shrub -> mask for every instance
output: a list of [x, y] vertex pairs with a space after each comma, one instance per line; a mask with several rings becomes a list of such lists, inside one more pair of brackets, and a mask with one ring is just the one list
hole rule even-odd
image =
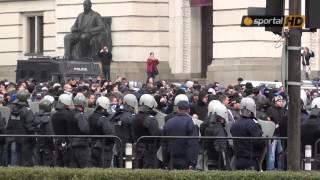
[[112, 180], [140, 180], [144, 179], [149, 180], [159, 180], [163, 179], [170, 180], [183, 180], [190, 179], [207, 180], [211, 179], [236, 180], [258, 179], [269, 180], [290, 180], [313, 179], [320, 179], [320, 172], [278, 172], [274, 171], [270, 172], [237, 171], [210, 171], [206, 172], [196, 171], [177, 171], [155, 170], [137, 170], [115, 169], [99, 169], [95, 168], [81, 169], [55, 168], [49, 168], [35, 167], [33, 168], [0, 168], [0, 179], [11, 180], [79, 180], [101, 180], [105, 179]]

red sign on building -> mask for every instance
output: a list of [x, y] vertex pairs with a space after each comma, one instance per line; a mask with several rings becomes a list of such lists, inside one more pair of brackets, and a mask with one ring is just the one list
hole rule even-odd
[[198, 7], [207, 6], [211, 6], [212, 5], [212, 1], [214, 0], [190, 0], [190, 6], [193, 7]]

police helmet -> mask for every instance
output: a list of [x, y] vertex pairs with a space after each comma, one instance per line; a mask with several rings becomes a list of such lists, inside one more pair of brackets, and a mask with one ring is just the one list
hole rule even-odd
[[248, 97], [246, 97], [242, 99], [240, 103], [240, 109], [241, 115], [245, 116], [246, 117], [256, 116], [256, 106], [255, 102], [252, 98]]
[[51, 104], [53, 104], [55, 100], [53, 96], [49, 95], [47, 95], [43, 97], [43, 100], [47, 100], [50, 101]]
[[217, 104], [216, 104], [213, 109], [212, 114], [215, 114], [226, 120], [228, 120], [228, 112], [226, 106], [221, 103]]
[[317, 108], [320, 109], [320, 97], [318, 97], [314, 99], [313, 100], [311, 104], [311, 109]]
[[61, 94], [59, 97], [58, 102], [64, 104], [66, 106], [73, 106], [72, 96], [68, 94]]
[[19, 102], [27, 102], [27, 101], [30, 96], [30, 95], [29, 91], [25, 90], [22, 90], [18, 91], [16, 96]]
[[211, 103], [208, 104], [208, 116], [209, 114], [214, 112], [214, 109], [216, 105], [221, 104], [221, 102], [217, 100], [213, 100], [209, 102]]
[[145, 94], [140, 97], [139, 105], [142, 106], [143, 106], [143, 105], [153, 109], [154, 108], [158, 107], [157, 106], [157, 103], [152, 95], [148, 94]]
[[105, 97], [106, 96], [102, 96], [100, 97], [96, 100], [96, 104], [97, 108], [99, 106], [108, 111], [109, 109], [110, 111], [110, 102], [109, 98]]
[[52, 108], [52, 104], [51, 101], [50, 101], [46, 99], [42, 99], [39, 104], [39, 109], [44, 111], [45, 112], [51, 112]]
[[188, 97], [184, 94], [180, 94], [176, 96], [174, 100], [174, 105], [177, 106], [177, 104], [181, 101], [185, 101], [189, 102], [189, 101]]
[[136, 110], [137, 110], [138, 106], [138, 101], [135, 95], [131, 94], [128, 94], [124, 96], [123, 99], [123, 103], [127, 104], [128, 105]]
[[86, 97], [81, 93], [78, 93], [74, 98], [73, 102], [74, 104], [75, 105], [85, 107], [87, 107], [88, 102]]

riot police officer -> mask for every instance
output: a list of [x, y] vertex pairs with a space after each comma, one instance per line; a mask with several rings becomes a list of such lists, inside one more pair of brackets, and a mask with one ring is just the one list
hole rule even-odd
[[[197, 139], [188, 139], [190, 140], [182, 139], [173, 139], [175, 140], [169, 139], [171, 140], [164, 140], [162, 144], [163, 152], [164, 156], [164, 165], [171, 169], [193, 169], [196, 167], [198, 155], [199, 148]], [[188, 101], [179, 101], [177, 104], [178, 110], [176, 116], [168, 120], [164, 127], [163, 132], [164, 136], [197, 136], [197, 130], [191, 117], [188, 115], [190, 111], [190, 106]]]
[[[208, 110], [208, 117], [204, 123], [200, 127], [201, 134], [205, 136], [220, 137], [227, 137], [228, 135], [227, 131], [226, 126], [228, 122], [228, 111], [226, 107], [222, 103], [213, 100], [213, 101], [209, 103]], [[230, 164], [230, 156], [231, 148], [228, 143], [227, 139], [218, 139], [216, 140], [210, 140], [206, 141], [205, 145], [205, 149], [208, 155], [208, 169], [228, 169]]]
[[[98, 98], [96, 102], [96, 106], [95, 110], [92, 115], [90, 115], [89, 119], [90, 135], [114, 135], [114, 127], [110, 120], [112, 118], [111, 113], [110, 104], [110, 100], [106, 97], [102, 96]], [[95, 167], [110, 167], [113, 155], [113, 151], [114, 141], [109, 139], [105, 140], [100, 138], [93, 138], [92, 141], [91, 151], [92, 153], [91, 157], [92, 161], [92, 165]]]
[[[241, 118], [233, 124], [231, 128], [231, 132], [232, 136], [237, 137], [261, 137], [263, 133], [260, 127], [255, 118], [256, 114], [256, 106], [254, 101], [251, 97], [246, 97], [241, 100], [240, 106]], [[265, 142], [261, 140], [244, 140], [234, 140], [233, 142], [236, 161], [235, 159], [235, 167], [237, 170], [252, 169], [259, 170], [259, 165], [258, 158], [262, 155], [262, 150], [265, 146]]]
[[[314, 98], [311, 104], [311, 108], [310, 117], [306, 120], [302, 122], [301, 127], [301, 136], [302, 152], [304, 152], [305, 145], [311, 145], [313, 154], [312, 157], [314, 157], [315, 150], [315, 143], [319, 138], [320, 140], [320, 97]], [[320, 169], [320, 165], [317, 160], [313, 163], [313, 165], [312, 169]], [[319, 143], [318, 145], [318, 150], [319, 148]]]
[[[119, 137], [121, 140], [123, 145], [121, 149], [119, 148], [120, 144], [117, 144], [117, 153], [123, 153], [122, 154], [123, 157], [124, 155], [125, 149], [125, 145], [128, 143], [133, 144], [131, 125], [136, 113], [137, 113], [138, 109], [138, 101], [135, 95], [131, 94], [128, 94], [123, 97], [123, 104], [119, 106], [120, 107], [116, 109], [116, 112], [111, 119], [111, 121], [114, 125], [115, 129], [115, 135]], [[120, 166], [119, 161], [113, 161], [115, 162], [115, 166], [119, 167]], [[117, 154], [118, 158], [120, 156]]]
[[[20, 90], [17, 94], [17, 98], [10, 107], [11, 108], [11, 112], [7, 127], [7, 134], [34, 134], [34, 128], [33, 123], [34, 119], [33, 114], [29, 107], [27, 102], [29, 97], [30, 97], [30, 93], [26, 90]], [[17, 165], [24, 166], [32, 166], [33, 162], [32, 158], [34, 143], [35, 145], [35, 140], [31, 138], [8, 138], [7, 148], [8, 156], [8, 164], [13, 166]]]
[[[55, 135], [68, 135], [69, 133], [68, 128], [69, 121], [75, 121], [74, 118], [74, 114], [72, 110], [73, 108], [73, 103], [72, 96], [71, 96], [67, 94], [61, 94], [58, 99], [58, 102], [56, 106], [56, 111], [52, 116], [52, 122], [53, 128]], [[55, 141], [56, 151], [56, 164], [61, 167], [68, 167], [70, 164], [70, 145], [67, 138], [59, 138]]]
[[[142, 136], [160, 136], [160, 131], [158, 123], [154, 116], [156, 113], [152, 110], [158, 106], [153, 96], [149, 94], [145, 94], [140, 97], [139, 104], [139, 111], [133, 120], [132, 125], [133, 138], [135, 142]], [[149, 141], [145, 141], [137, 143], [136, 155], [136, 159], [134, 163], [135, 168], [158, 168], [158, 161], [156, 155], [156, 153], [159, 147], [157, 140], [151, 140]]]
[[[51, 115], [52, 105], [51, 101], [50, 101], [46, 99], [42, 99], [39, 104], [39, 112], [35, 114], [35, 118], [34, 123], [36, 126], [36, 133], [40, 135], [53, 135], [54, 133], [51, 120], [52, 113]], [[53, 155], [54, 147], [54, 142], [52, 138], [38, 138], [37, 140], [37, 144], [36, 149], [37, 147], [37, 153], [38, 165], [45, 166], [54, 166], [54, 153]]]
[[[78, 93], [74, 98], [74, 108], [75, 106], [74, 113], [74, 121], [69, 121], [69, 125], [68, 123], [69, 128], [69, 132], [67, 132], [71, 135], [84, 135], [89, 134], [89, 130], [90, 130], [88, 122], [88, 117], [84, 112], [84, 110], [87, 105], [87, 99], [82, 93]], [[87, 138], [72, 138], [71, 141], [71, 155], [70, 166], [73, 168], [80, 168], [89, 167], [90, 157], [89, 139]]]

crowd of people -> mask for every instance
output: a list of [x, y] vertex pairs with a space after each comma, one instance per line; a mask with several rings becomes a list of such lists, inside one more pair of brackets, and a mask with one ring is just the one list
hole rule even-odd
[[[122, 163], [120, 157], [125, 156], [125, 144], [134, 144], [141, 136], [192, 136], [221, 137], [263, 137], [263, 125], [258, 121], [273, 122], [275, 130], [272, 136], [279, 137], [286, 137], [288, 120], [287, 109], [288, 97], [284, 88], [271, 88], [264, 85], [254, 87], [251, 83], [241, 84], [243, 79], [239, 78], [234, 85], [224, 86], [218, 83], [204, 84], [188, 80], [183, 83], [169, 83], [163, 80], [154, 82], [152, 77], [145, 83], [130, 81], [120, 76], [114, 81], [105, 80], [98, 76], [96, 79], [78, 80], [70, 79], [64, 84], [53, 82], [39, 82], [32, 80], [15, 83], [4, 80], [0, 82], [0, 97], [1, 111], [0, 133], [5, 134], [70, 135], [116, 135], [122, 140], [122, 147], [114, 139], [90, 138], [44, 138], [10, 137], [0, 139], [1, 151], [1, 164], [5, 166], [30, 166], [39, 165], [83, 168], [84, 167], [119, 167]], [[159, 139], [145, 140], [138, 143], [135, 149], [133, 168], [195, 169], [229, 169], [284, 170], [286, 157], [286, 142], [277, 140], [248, 140], [214, 139], [209, 140], [189, 139]], [[302, 144], [313, 144], [319, 137], [320, 120], [318, 121], [320, 109], [320, 98], [317, 90], [307, 90], [301, 97]], [[10, 109], [10, 114], [5, 121], [4, 108]], [[38, 109], [34, 110], [37, 104]]]

